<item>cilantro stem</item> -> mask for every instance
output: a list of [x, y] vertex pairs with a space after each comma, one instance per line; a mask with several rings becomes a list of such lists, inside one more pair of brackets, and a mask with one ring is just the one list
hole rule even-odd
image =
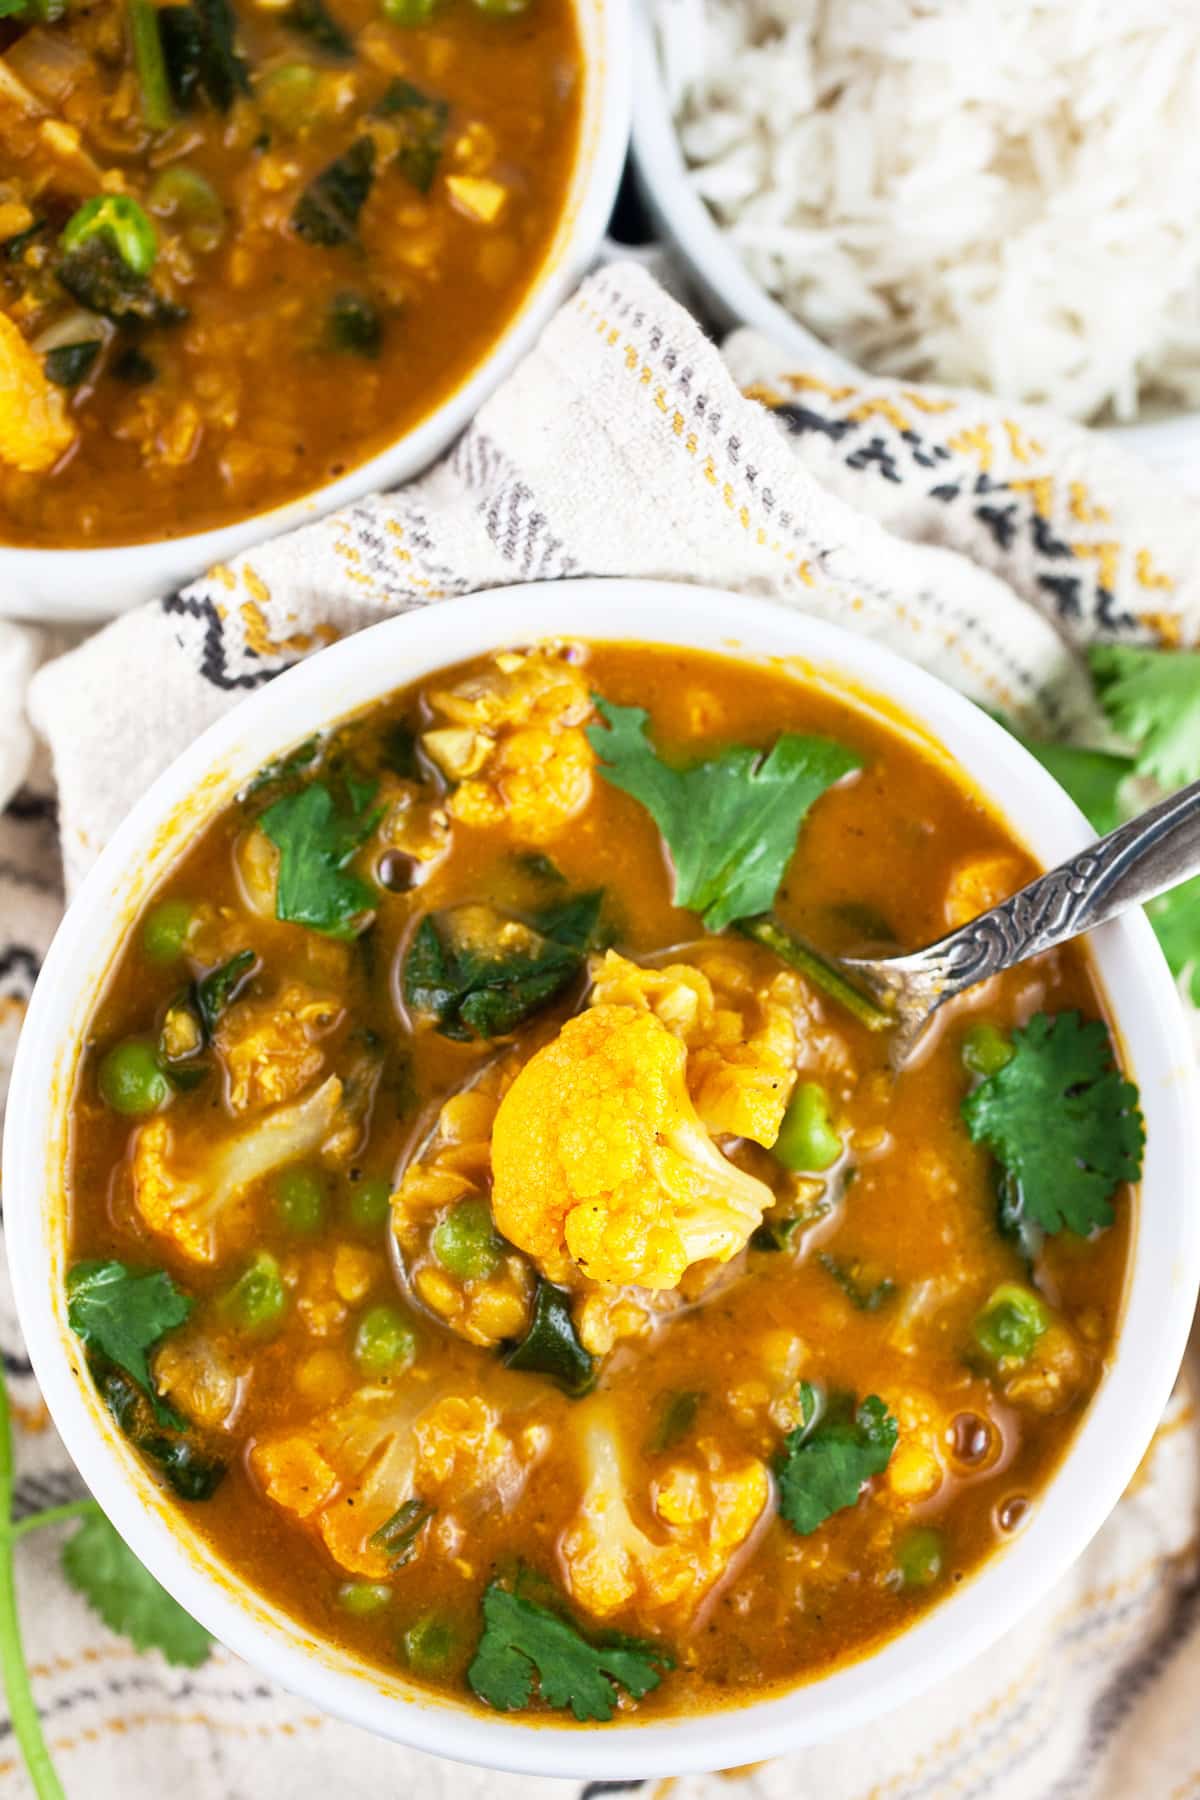
[[895, 1023], [894, 1016], [879, 1006], [850, 982], [836, 967], [778, 923], [770, 914], [738, 921], [737, 929], [765, 947], [808, 978], [820, 989], [840, 1004], [870, 1031], [890, 1029]]
[[[66, 1800], [44, 1737], [23, 1648], [16, 1598], [13, 1548], [18, 1532], [12, 1521], [14, 1462], [9, 1402], [4, 1375], [0, 1369], [0, 1674], [8, 1704], [12, 1729], [38, 1800]], [[23, 1521], [31, 1530], [32, 1521]], [[44, 1514], [36, 1516], [47, 1522]]]
[[100, 1510], [97, 1501], [86, 1496], [75, 1500], [39, 1510], [12, 1524], [9, 1535], [14, 1544], [28, 1534], [42, 1528], [94, 1513]]

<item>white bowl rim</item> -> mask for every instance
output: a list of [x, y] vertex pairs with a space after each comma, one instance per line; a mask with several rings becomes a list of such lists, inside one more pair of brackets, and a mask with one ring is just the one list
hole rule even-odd
[[[1026, 1613], [1081, 1553], [1121, 1496], [1153, 1436], [1184, 1352], [1200, 1276], [1200, 1209], [1178, 1205], [1178, 1170], [1197, 1166], [1199, 1145], [1193, 1049], [1178, 995], [1145, 916], [1132, 914], [1093, 935], [1093, 959], [1142, 1093], [1150, 1132], [1122, 1329], [1111, 1365], [1056, 1474], [1021, 1532], [976, 1574], [904, 1633], [863, 1658], [781, 1696], [672, 1720], [582, 1729], [481, 1715], [348, 1664], [248, 1591], [237, 1594], [217, 1558], [183, 1532], [75, 1369], [82, 1360], [66, 1326], [59, 1282], [63, 1236], [44, 1201], [60, 1165], [52, 1160], [74, 1019], [87, 1016], [123, 921], [178, 852], [187, 829], [193, 832], [260, 764], [332, 719], [452, 662], [502, 646], [562, 635], [707, 648], [749, 658], [787, 659], [890, 701], [931, 734], [1009, 821], [1019, 806], [1028, 822], [1020, 834], [1043, 862], [1067, 855], [1092, 841], [1085, 820], [1053, 780], [1009, 734], [963, 697], [869, 639], [778, 605], [717, 590], [647, 581], [586, 579], [567, 584], [527, 585], [433, 605], [374, 626], [304, 661], [238, 705], [190, 746], [138, 801], [81, 887], [46, 957], [18, 1047], [9, 1099], [3, 1168], [8, 1248], [19, 1317], [37, 1379], [70, 1455], [113, 1523], [163, 1585], [233, 1652], [329, 1713], [415, 1748], [503, 1770], [585, 1778], [630, 1778], [726, 1768], [830, 1738], [910, 1700], [981, 1653]], [[174, 816], [175, 840], [160, 829]]]
[[[635, 22], [635, 60], [631, 149], [639, 187], [659, 232], [678, 255], [726, 325], [746, 325], [833, 379], [853, 382], [880, 380], [821, 339], [756, 280], [691, 183], [674, 124], [661, 71], [650, 0], [642, 0]], [[1182, 461], [1193, 459], [1200, 428], [1200, 410], [1187, 410], [1090, 429], [1151, 460]]]
[[[9, 605], [3, 598], [8, 587], [19, 593], [23, 579], [67, 594], [90, 585], [126, 582], [133, 593], [132, 605], [148, 583], [164, 585], [195, 578], [244, 549], [321, 518], [375, 490], [385, 490], [423, 471], [472, 420], [480, 407], [527, 352], [600, 247], [619, 185], [628, 148], [632, 109], [632, 0], [572, 0], [582, 39], [587, 39], [587, 15], [595, 14], [596, 52], [583, 58], [585, 103], [567, 200], [540, 265], [499, 335], [432, 412], [342, 475], [264, 510], [192, 534], [125, 544], [57, 548], [0, 542], [0, 614], [73, 618], [108, 616], [116, 608], [69, 600], [61, 612]], [[191, 568], [191, 577], [178, 575], [180, 568]]]

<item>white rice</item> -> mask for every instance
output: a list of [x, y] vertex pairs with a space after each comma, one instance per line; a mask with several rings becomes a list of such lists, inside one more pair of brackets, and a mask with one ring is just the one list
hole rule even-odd
[[1078, 418], [1132, 418], [1145, 409], [1200, 407], [1200, 0], [801, 0], [655, 0], [663, 73], [696, 189], [723, 225], [754, 277], [825, 341], [857, 363], [884, 374], [981, 387], [1012, 399], [1046, 403]]

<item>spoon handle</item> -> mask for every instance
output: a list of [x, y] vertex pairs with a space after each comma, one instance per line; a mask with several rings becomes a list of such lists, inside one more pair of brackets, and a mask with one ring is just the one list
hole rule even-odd
[[940, 1002], [980, 981], [1068, 941], [1200, 873], [1200, 781], [1156, 804], [935, 944], [924, 954], [938, 969]]

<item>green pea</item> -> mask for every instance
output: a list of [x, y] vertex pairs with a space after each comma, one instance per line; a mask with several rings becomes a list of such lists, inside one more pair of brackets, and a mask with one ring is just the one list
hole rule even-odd
[[996, 1073], [1013, 1058], [1014, 1048], [1010, 1040], [993, 1024], [986, 1022], [973, 1024], [964, 1035], [960, 1054], [964, 1066], [970, 1073], [986, 1078]]
[[432, 17], [436, 8], [437, 0], [382, 0], [382, 9], [385, 17], [394, 24], [410, 27], [426, 24]]
[[372, 1230], [383, 1227], [390, 1215], [391, 1183], [383, 1176], [366, 1177], [351, 1186], [348, 1205], [349, 1216], [352, 1223], [363, 1230]]
[[216, 248], [224, 236], [226, 220], [225, 208], [216, 190], [206, 177], [183, 164], [174, 164], [160, 172], [149, 190], [147, 204], [152, 212], [176, 222], [189, 246], [199, 252], [206, 253]]
[[132, 1116], [145, 1115], [156, 1111], [166, 1103], [171, 1091], [169, 1080], [159, 1064], [155, 1048], [144, 1039], [128, 1039], [114, 1046], [100, 1062], [97, 1079], [101, 1097], [115, 1112]]
[[844, 1146], [830, 1119], [829, 1099], [821, 1083], [803, 1080], [797, 1086], [785, 1113], [779, 1134], [773, 1147], [773, 1155], [786, 1167], [795, 1171], [820, 1172], [830, 1168], [842, 1155]]
[[177, 961], [184, 951], [194, 915], [191, 903], [181, 900], [168, 900], [161, 903], [150, 912], [143, 925], [142, 938], [143, 951], [149, 960], [164, 965]]
[[933, 1527], [917, 1526], [907, 1531], [896, 1546], [896, 1564], [905, 1588], [928, 1588], [940, 1578], [944, 1564], [944, 1541], [941, 1533]]
[[237, 1328], [249, 1334], [262, 1335], [274, 1329], [282, 1319], [287, 1307], [287, 1294], [277, 1261], [269, 1253], [260, 1251], [233, 1285], [218, 1300], [219, 1309]]
[[445, 1674], [455, 1661], [459, 1651], [459, 1632], [455, 1623], [443, 1613], [431, 1612], [420, 1616], [407, 1627], [401, 1638], [401, 1648], [404, 1659], [416, 1673], [431, 1676]]
[[100, 195], [85, 201], [69, 219], [60, 237], [61, 247], [69, 253], [98, 238], [107, 239], [131, 273], [139, 277], [148, 276], [157, 258], [157, 238], [153, 224], [137, 202], [125, 195]]
[[392, 1372], [412, 1362], [416, 1348], [416, 1338], [412, 1326], [397, 1308], [387, 1305], [379, 1305], [367, 1311], [360, 1320], [354, 1340], [354, 1356], [360, 1368], [366, 1373], [381, 1374]]
[[448, 1272], [463, 1280], [484, 1278], [495, 1271], [501, 1261], [501, 1245], [495, 1233], [489, 1208], [481, 1198], [460, 1200], [438, 1223], [431, 1234], [431, 1247], [436, 1258]]
[[369, 1617], [384, 1609], [392, 1600], [392, 1590], [387, 1584], [360, 1580], [344, 1582], [337, 1590], [337, 1600], [343, 1610], [355, 1617]]
[[1040, 1298], [1030, 1290], [1015, 1284], [1002, 1284], [995, 1289], [984, 1308], [973, 1323], [972, 1332], [976, 1345], [995, 1364], [1026, 1361], [1050, 1323], [1049, 1312]]
[[301, 1165], [281, 1172], [274, 1182], [275, 1209], [281, 1222], [288, 1231], [298, 1234], [313, 1234], [321, 1228], [325, 1211], [325, 1195], [324, 1184], [318, 1172], [309, 1167]]
[[527, 12], [533, 0], [473, 0], [476, 8], [488, 16], [501, 17], [512, 17]]
[[267, 72], [256, 85], [256, 98], [267, 120], [279, 130], [289, 135], [300, 135], [316, 121], [322, 109], [319, 103], [320, 75], [317, 69], [305, 63], [294, 62], [283, 65]]

